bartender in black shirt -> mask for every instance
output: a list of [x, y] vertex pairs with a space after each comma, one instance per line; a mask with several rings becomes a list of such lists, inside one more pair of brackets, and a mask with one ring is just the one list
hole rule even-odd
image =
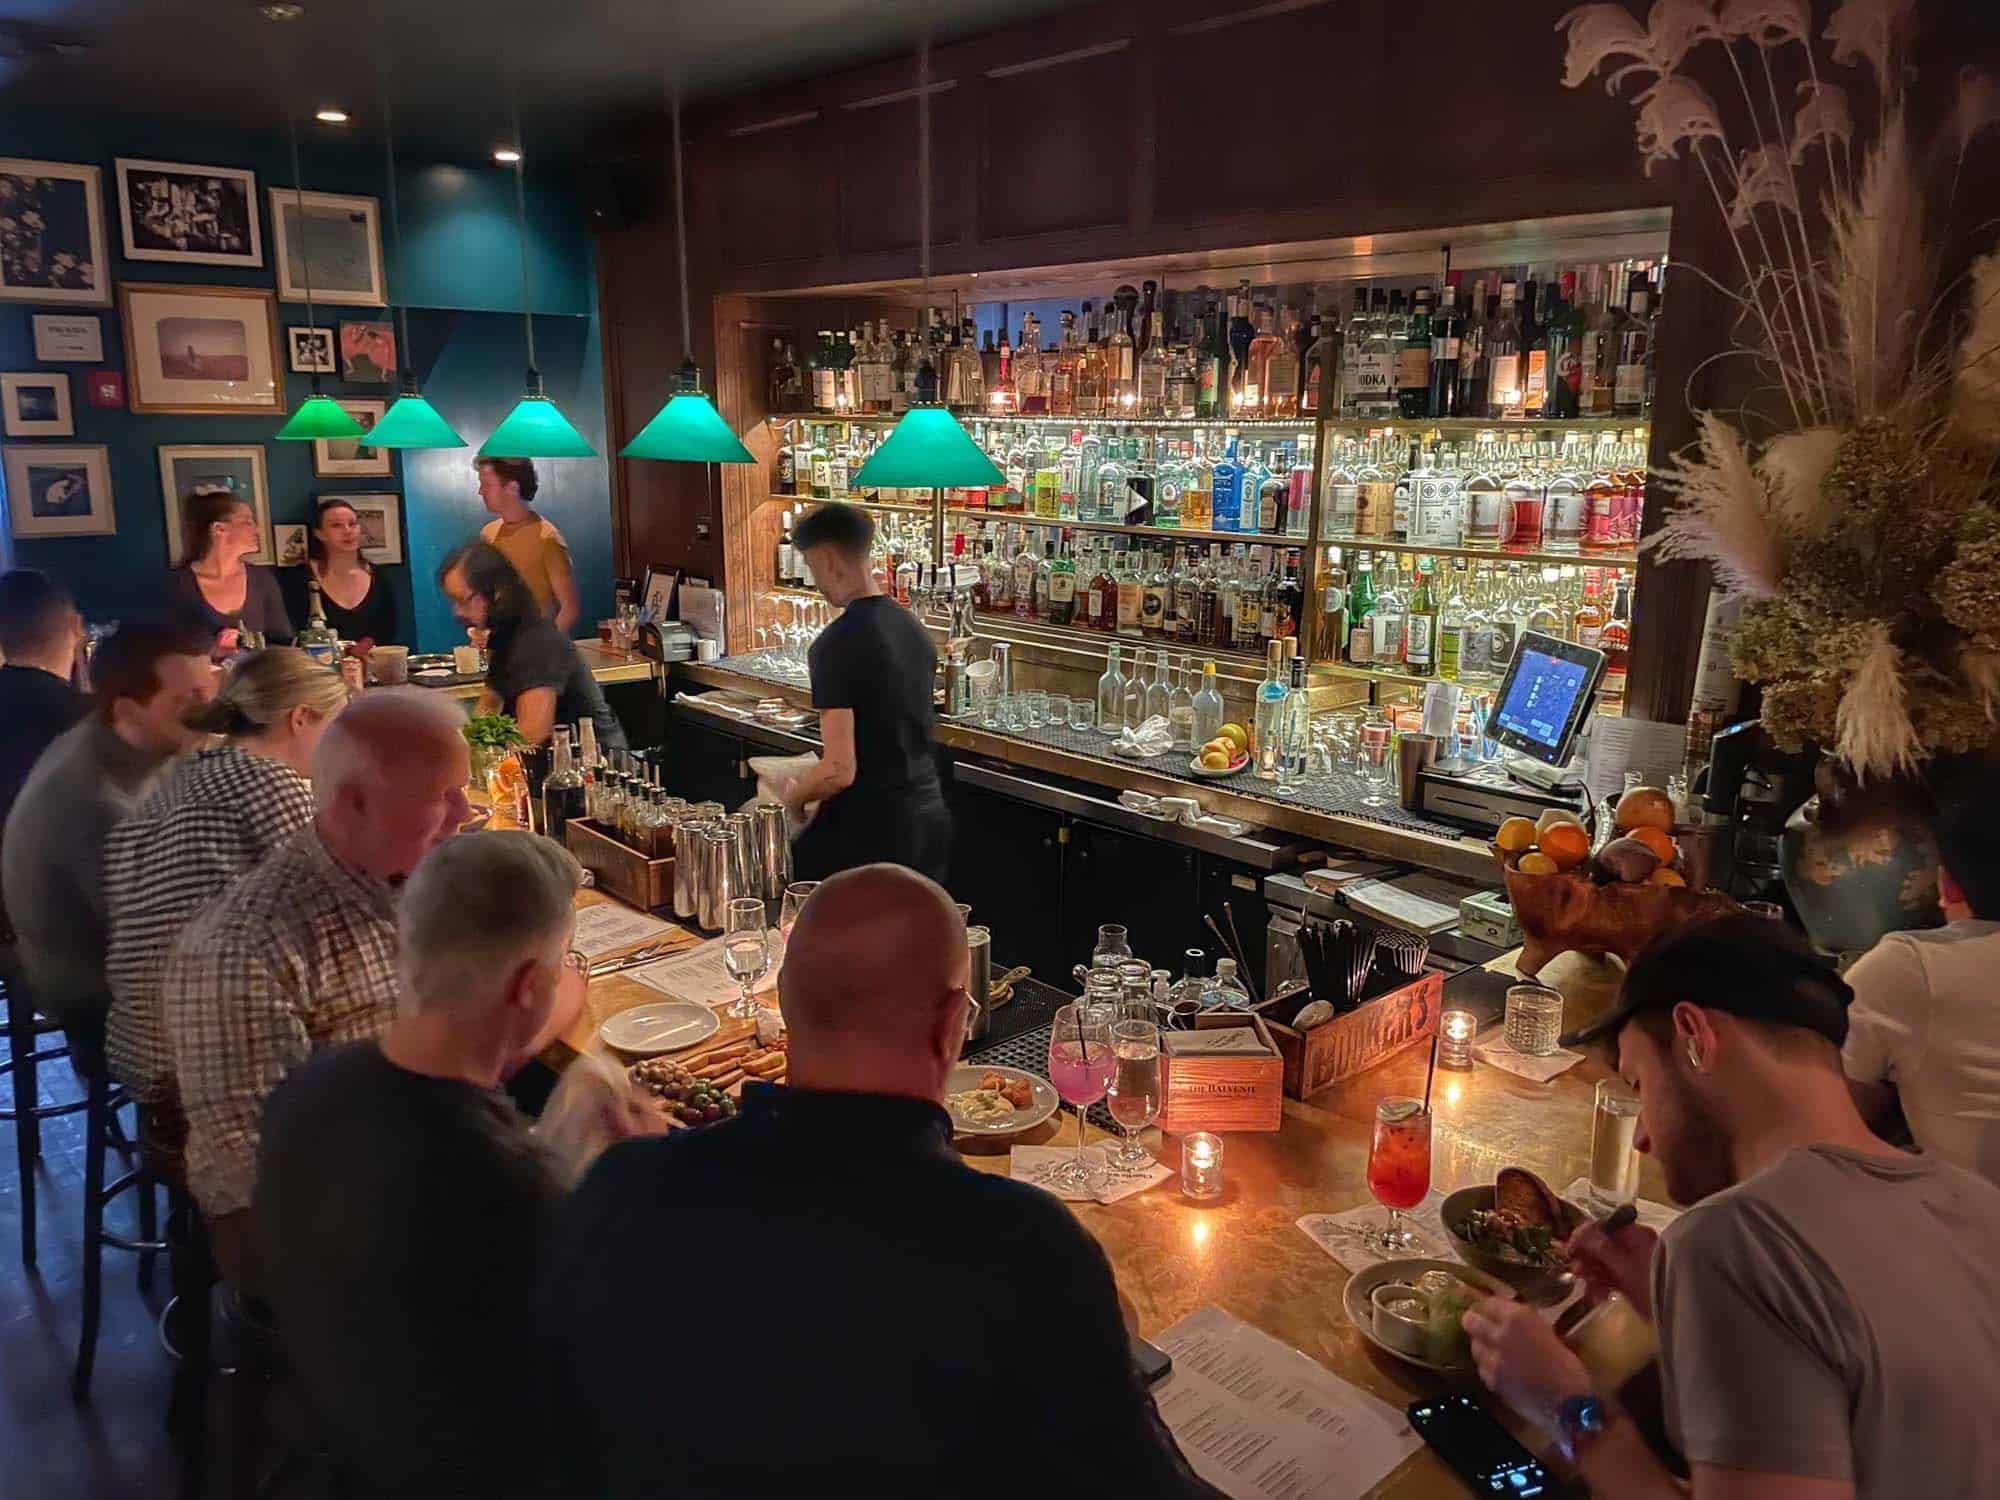
[[935, 765], [933, 688], [937, 655], [929, 634], [910, 612], [883, 593], [869, 566], [874, 524], [866, 512], [848, 504], [821, 505], [799, 523], [794, 536], [824, 597], [843, 611], [810, 647], [809, 664], [813, 703], [820, 715], [822, 753], [819, 765], [793, 782], [784, 796], [796, 825], [810, 803], [819, 810], [794, 847], [794, 865], [800, 879], [818, 879], [861, 864], [899, 863], [944, 882], [951, 831]]

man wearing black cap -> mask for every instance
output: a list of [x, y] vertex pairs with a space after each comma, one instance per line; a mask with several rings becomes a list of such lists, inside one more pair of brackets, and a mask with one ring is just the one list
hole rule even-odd
[[[1849, 989], [1784, 928], [1760, 918], [1735, 917], [1674, 932], [1641, 954], [1627, 974], [1617, 1006], [1564, 1044], [1615, 1034], [1620, 1072], [1641, 1096], [1638, 1146], [1660, 1158], [1672, 1197], [1693, 1206], [1660, 1237], [1634, 1225], [1612, 1236], [1588, 1226], [1569, 1240], [1569, 1258], [1594, 1291], [1619, 1290], [1658, 1327], [1668, 1434], [1689, 1465], [1696, 1500], [1887, 1500], [1887, 1496], [1990, 1494], [2000, 1462], [2000, 1360], [2000, 1188], [1947, 1163], [1899, 1152], [1873, 1134], [1856, 1111], [1839, 1067]], [[1480, 1375], [1518, 1411], [1556, 1434], [1596, 1494], [1634, 1500], [1687, 1495], [1533, 1308], [1496, 1298], [1466, 1315]]]

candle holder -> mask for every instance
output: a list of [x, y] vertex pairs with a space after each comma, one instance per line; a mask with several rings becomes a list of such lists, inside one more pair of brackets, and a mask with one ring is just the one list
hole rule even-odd
[[1213, 1199], [1221, 1195], [1223, 1143], [1220, 1137], [1208, 1132], [1196, 1131], [1186, 1136], [1183, 1141], [1181, 1177], [1181, 1189], [1185, 1197], [1198, 1200]]
[[1437, 1049], [1437, 1064], [1441, 1069], [1470, 1070], [1473, 1064], [1471, 1048], [1477, 1029], [1477, 1020], [1471, 1011], [1460, 1008], [1443, 1010], [1439, 1022]]

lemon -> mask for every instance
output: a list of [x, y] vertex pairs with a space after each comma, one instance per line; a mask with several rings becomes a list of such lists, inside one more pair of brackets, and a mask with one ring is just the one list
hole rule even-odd
[[1215, 749], [1205, 749], [1200, 756], [1200, 764], [1206, 769], [1226, 769], [1230, 762], [1229, 758], [1223, 751]]
[[1217, 737], [1229, 740], [1233, 744], [1235, 754], [1247, 753], [1250, 740], [1249, 734], [1242, 725], [1232, 722], [1222, 725]]

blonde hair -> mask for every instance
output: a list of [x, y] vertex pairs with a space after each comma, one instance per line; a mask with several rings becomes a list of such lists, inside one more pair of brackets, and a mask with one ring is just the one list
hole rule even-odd
[[212, 700], [189, 709], [182, 721], [191, 730], [235, 738], [259, 733], [276, 725], [295, 708], [303, 707], [322, 717], [338, 712], [350, 702], [351, 692], [341, 675], [297, 648], [271, 647], [252, 653], [233, 668]]

